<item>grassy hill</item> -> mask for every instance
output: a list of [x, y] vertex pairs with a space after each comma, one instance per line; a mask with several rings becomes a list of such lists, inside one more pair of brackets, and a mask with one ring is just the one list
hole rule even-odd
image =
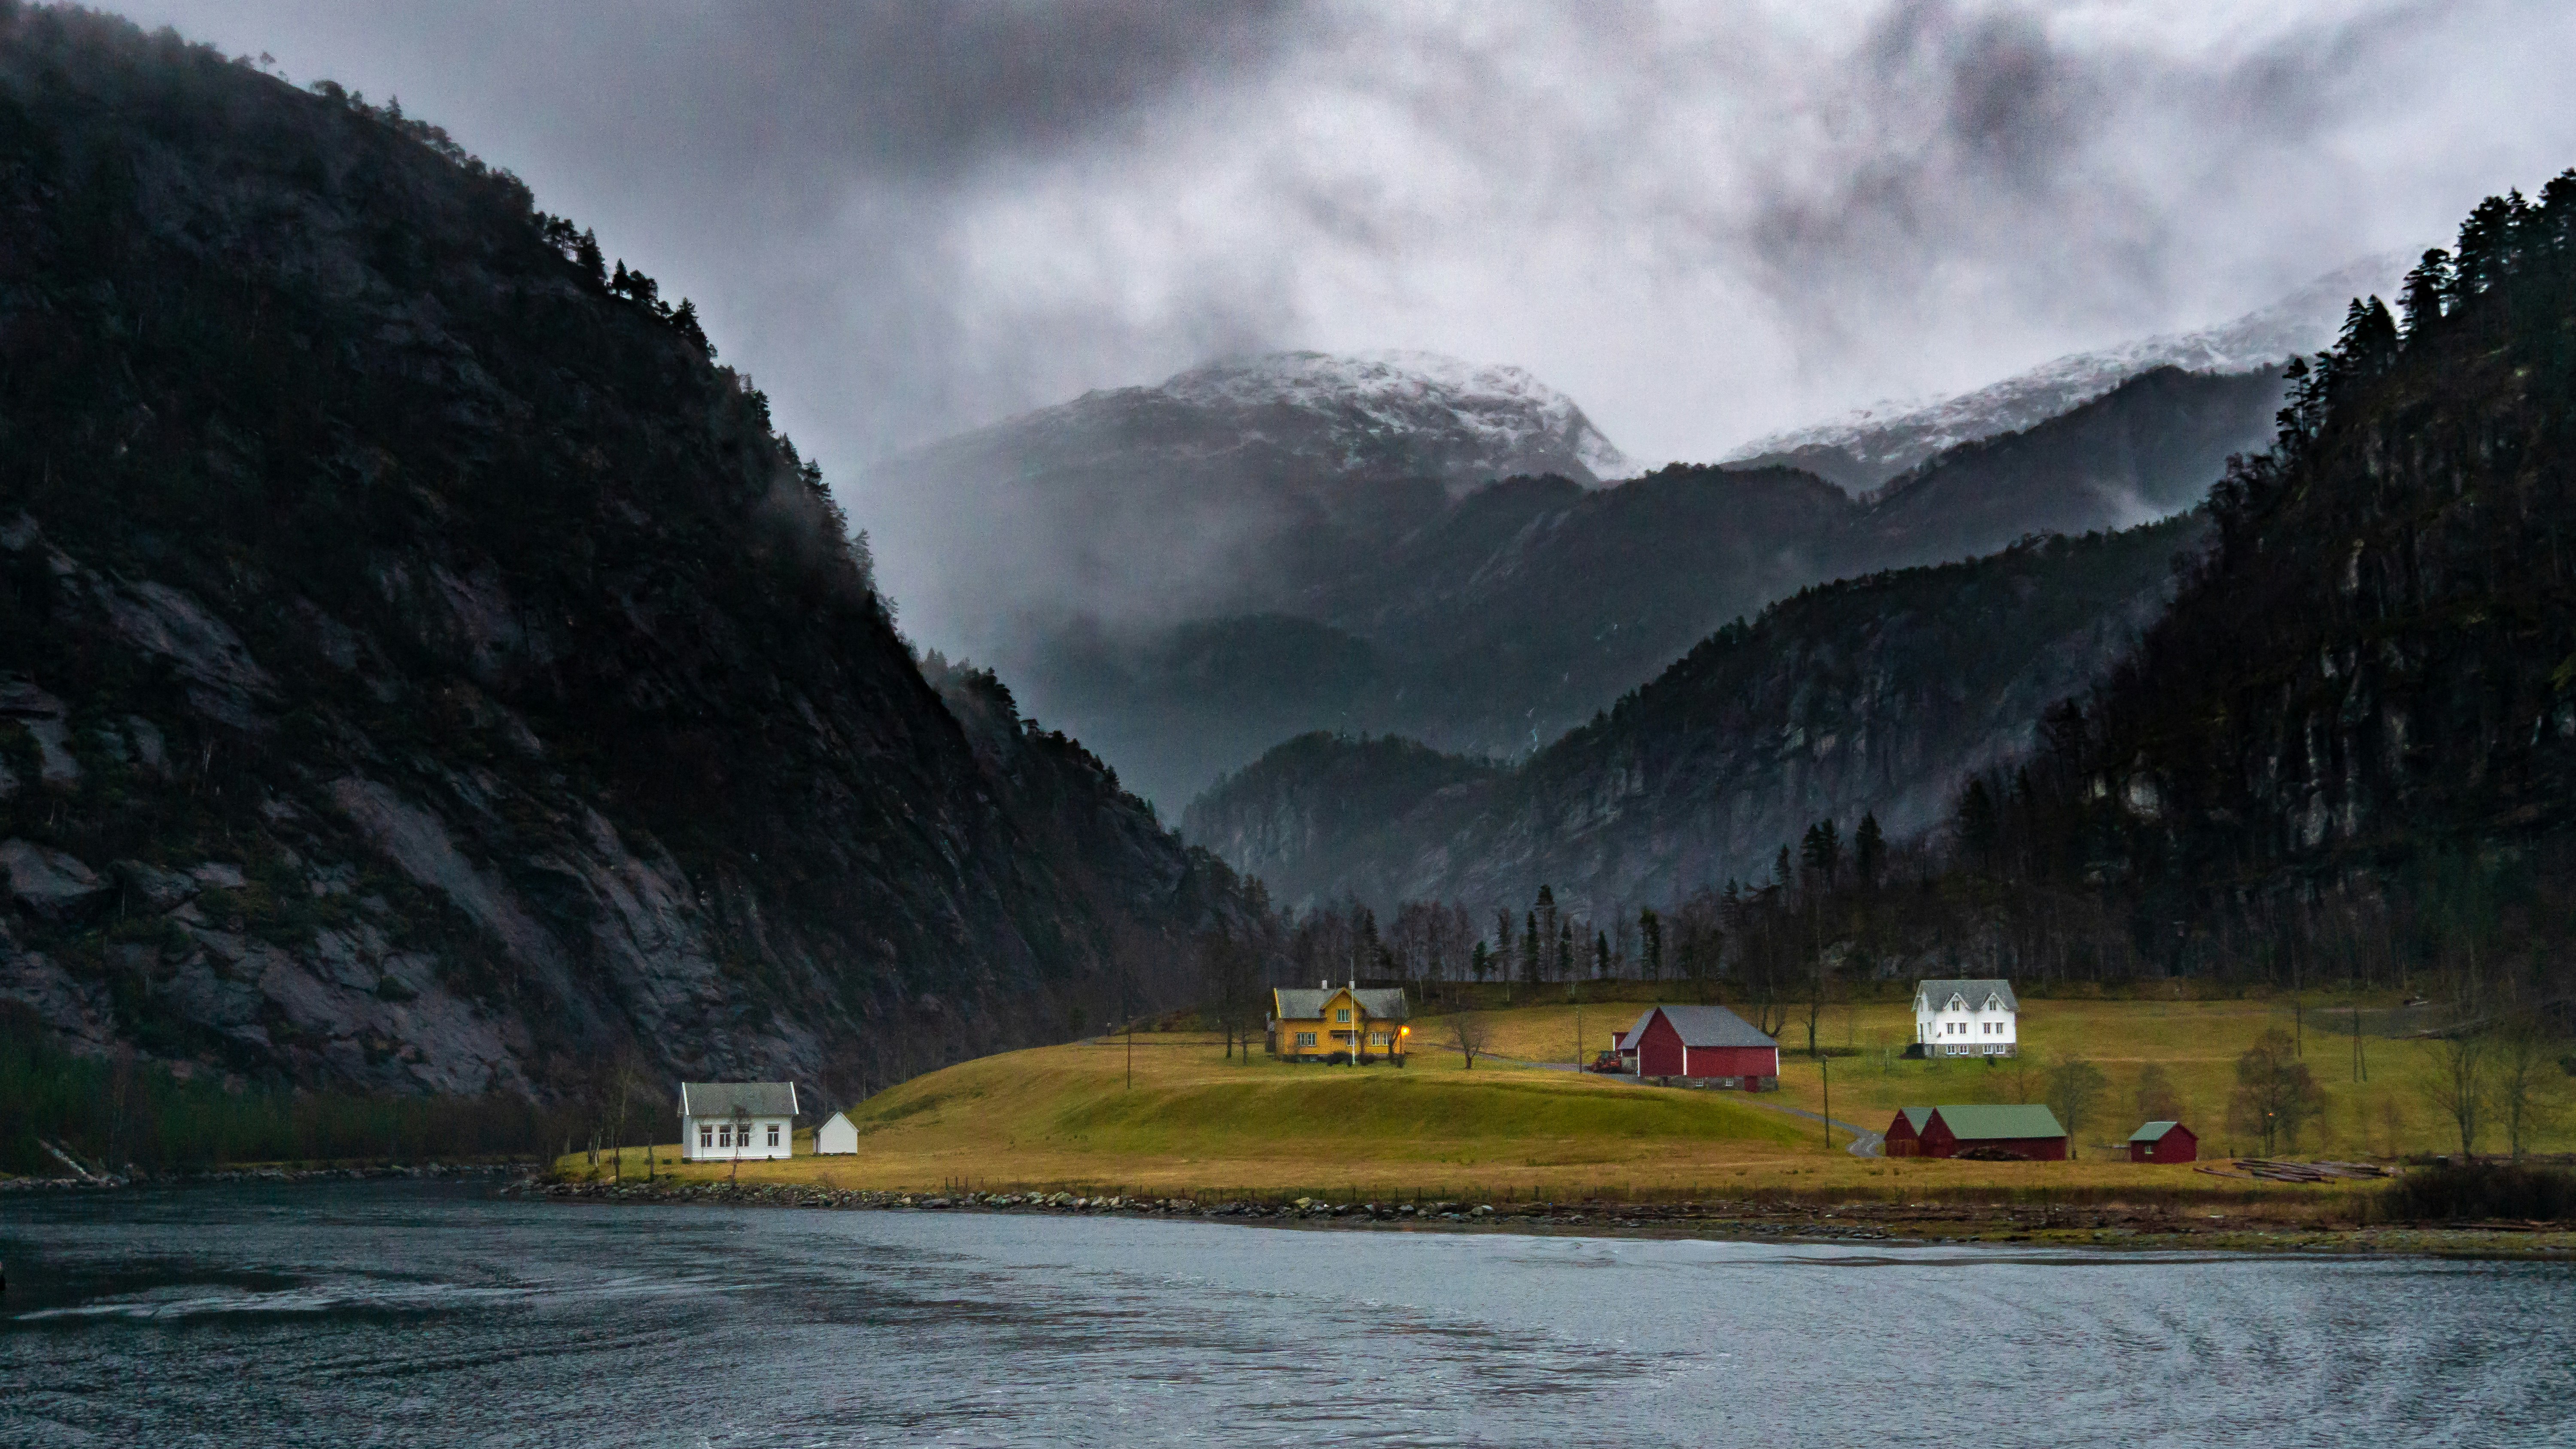
[[[2091, 1115], [2078, 1122], [2076, 1164], [1897, 1162], [1850, 1158], [1844, 1133], [1828, 1152], [1817, 1124], [1779, 1108], [1821, 1106], [1823, 1066], [1794, 1052], [1784, 1059], [1782, 1091], [1759, 1098], [1659, 1088], [1520, 1063], [1567, 1060], [1576, 1048], [1576, 1007], [1562, 1003], [1490, 1011], [1494, 1052], [1471, 1070], [1439, 1046], [1447, 1018], [1420, 1018], [1411, 1068], [1340, 1068], [1225, 1057], [1215, 1037], [1187, 1031], [1141, 1032], [1129, 1044], [1109, 1037], [976, 1059], [895, 1086], [850, 1111], [861, 1132], [858, 1155], [743, 1166], [743, 1180], [821, 1182], [844, 1188], [923, 1188], [961, 1182], [989, 1188], [1093, 1188], [1161, 1195], [1318, 1193], [1447, 1196], [1800, 1192], [2009, 1194], [2031, 1189], [2221, 1194], [2235, 1188], [2185, 1167], [2130, 1166], [2116, 1144], [2134, 1127], [2138, 1075], [2150, 1059], [2163, 1065], [2211, 1154], [2254, 1147], [2229, 1143], [2223, 1120], [2236, 1057], [2268, 1027], [2294, 1024], [2289, 1001], [2027, 1000], [2024, 1057], [2002, 1064], [1903, 1060], [1908, 1005], [1897, 1000], [1832, 1007], [1819, 1034], [1832, 1059], [1834, 1117], [1877, 1128], [1902, 1104], [2043, 1099], [2048, 1065], [2067, 1052], [2091, 1059], [2109, 1080]], [[2432, 1045], [2366, 1036], [2367, 1083], [2349, 1082], [2350, 1039], [2333, 1035], [2334, 1013], [2313, 1002], [2305, 1012], [2307, 1057], [2327, 1096], [2327, 1115], [2295, 1148], [2299, 1156], [2385, 1157], [2455, 1146], [2420, 1090]], [[1584, 1004], [1581, 1032], [1592, 1050], [1640, 1010], [1635, 1002]], [[683, 1177], [725, 1176], [721, 1167], [681, 1167]], [[2576, 1147], [2564, 1125], [2544, 1148]]]

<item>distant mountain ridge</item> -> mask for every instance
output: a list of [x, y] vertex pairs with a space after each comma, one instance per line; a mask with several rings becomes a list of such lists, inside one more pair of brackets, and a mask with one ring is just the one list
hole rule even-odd
[[1840, 419], [1765, 436], [1742, 446], [1724, 460], [1732, 464], [1801, 467], [1855, 493], [1866, 492], [1949, 449], [1975, 440], [2023, 430], [2104, 395], [2131, 379], [2162, 367], [2205, 373], [2239, 373], [2275, 366], [2331, 344], [2348, 302], [2356, 296], [2392, 295], [2412, 256], [2389, 253], [2357, 261], [2313, 281], [2287, 297], [2212, 328], [2146, 338], [2100, 351], [2070, 355], [1968, 393], [1923, 403], [1883, 403]]
[[1285, 743], [1196, 798], [1183, 819], [1184, 834], [1264, 881], [1280, 902], [1302, 907], [1352, 896], [1383, 911], [1402, 900], [1461, 900], [1477, 906], [1525, 901], [1544, 883], [1570, 908], [1604, 921], [1726, 879], [1765, 880], [1776, 852], [1815, 820], [1876, 814], [1891, 837], [1917, 832], [1943, 819], [1965, 777], [2030, 751], [2048, 706], [2085, 688], [2119, 662], [2172, 596], [2174, 558], [2197, 549], [2206, 525], [2189, 517], [2126, 532], [2032, 542], [1974, 561], [1880, 573], [1808, 589], [1706, 639], [1644, 687], [1510, 770], [1429, 752], [1411, 741], [1311, 735]]

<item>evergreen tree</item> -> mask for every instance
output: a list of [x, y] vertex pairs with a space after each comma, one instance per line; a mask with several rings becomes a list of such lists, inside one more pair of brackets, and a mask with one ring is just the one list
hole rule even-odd
[[1574, 947], [1570, 921], [1560, 921], [1558, 931], [1555, 967], [1558, 979], [1572, 982], [1575, 978]]
[[2406, 339], [2413, 341], [2424, 329], [2443, 315], [2444, 301], [2453, 284], [2450, 254], [2439, 247], [2426, 251], [2404, 280], [2400, 303]]
[[1525, 983], [1536, 984], [1540, 979], [1544, 943], [1534, 911], [1525, 914], [1521, 939], [1520, 966], [1521, 978]]
[[1479, 939], [1472, 948], [1469, 960], [1469, 968], [1473, 980], [1480, 984], [1487, 980], [1493, 970], [1493, 959], [1486, 943]]
[[1995, 855], [2000, 839], [2000, 821], [1993, 794], [1982, 777], [1972, 778], [1963, 792], [1957, 812], [1957, 826], [1961, 843], [1978, 869], [1991, 871], [1995, 863]]
[[1656, 911], [1650, 907], [1641, 909], [1639, 916], [1640, 963], [1642, 976], [1649, 981], [1660, 980], [1664, 964], [1664, 945], [1662, 920]]
[[1596, 930], [1596, 938], [1594, 948], [1595, 979], [1608, 980], [1612, 973], [1612, 956], [1610, 944], [1606, 932]]
[[1828, 819], [1810, 825], [1802, 841], [1801, 854], [1811, 881], [1829, 890], [1835, 885], [1841, 858], [1841, 847], [1836, 826], [1832, 820]]
[[1863, 889], [1874, 889], [1884, 864], [1885, 844], [1883, 833], [1873, 813], [1865, 813], [1854, 837], [1854, 863], [1857, 876]]

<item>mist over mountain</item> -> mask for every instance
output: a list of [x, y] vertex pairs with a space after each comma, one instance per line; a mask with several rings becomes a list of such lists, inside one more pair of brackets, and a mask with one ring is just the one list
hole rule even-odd
[[1776, 852], [1819, 817], [1852, 822], [1873, 811], [1891, 837], [1918, 832], [1943, 820], [1970, 774], [2029, 752], [2048, 706], [2086, 687], [2123, 658], [2171, 597], [2174, 558], [2195, 548], [2205, 525], [2189, 517], [2126, 532], [2034, 541], [1976, 561], [1888, 572], [1811, 588], [1703, 641], [1644, 687], [1509, 771], [1424, 750], [1408, 741], [1315, 735], [1284, 743], [1193, 801], [1184, 833], [1265, 882], [1284, 904], [1313, 905], [1351, 896], [1385, 913], [1401, 900], [1525, 901], [1544, 883], [1570, 908], [1605, 921], [1727, 879], [1766, 881]]
[[766, 397], [716, 360], [694, 314], [437, 130], [324, 85], [311, 94], [209, 50], [82, 11], [0, 6], [0, 843], [0, 989], [85, 1053], [131, 1048], [189, 1071], [364, 1090], [563, 1094], [623, 1057], [649, 1076], [788, 1076], [835, 1096], [955, 1057], [1071, 1034], [1078, 1011], [1171, 998], [1192, 931], [1256, 912], [1221, 864], [1185, 848], [1078, 743], [1028, 725], [989, 677], [915, 668], [821, 475], [771, 424]]
[[[1674, 466], [1604, 483], [1616, 453], [1574, 404], [1513, 370], [1300, 355], [1187, 373], [1159, 387], [1098, 395], [976, 433], [902, 462], [915, 487], [947, 489], [979, 533], [959, 540], [953, 593], [979, 596], [989, 660], [1038, 717], [1064, 724], [1167, 812], [1279, 741], [1309, 731], [1404, 734], [1444, 751], [1489, 757], [1528, 754], [1648, 679], [1714, 629], [1814, 582], [1989, 552], [2029, 533], [2123, 528], [2192, 507], [2234, 454], [2262, 444], [2281, 393], [2275, 369], [2216, 375], [2153, 367], [2021, 432], [1959, 444], [1859, 499], [1804, 470], [1768, 465]], [[1480, 469], [1541, 458], [1563, 466], [1485, 482]]]

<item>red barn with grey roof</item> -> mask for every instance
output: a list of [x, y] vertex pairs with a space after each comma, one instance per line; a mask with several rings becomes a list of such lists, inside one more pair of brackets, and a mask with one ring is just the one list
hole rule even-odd
[[1704, 1005], [1651, 1006], [1622, 1038], [1622, 1051], [1634, 1050], [1637, 1074], [1643, 1077], [1672, 1077], [1717, 1082], [1754, 1089], [1776, 1086], [1779, 1071], [1777, 1042], [1722, 1006]]

